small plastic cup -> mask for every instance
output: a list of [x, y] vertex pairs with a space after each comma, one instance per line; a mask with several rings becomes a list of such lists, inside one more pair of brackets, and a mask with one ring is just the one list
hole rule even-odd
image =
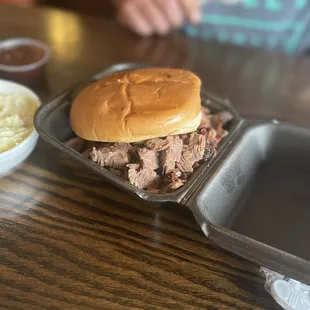
[[31, 38], [12, 38], [0, 42], [0, 77], [11, 80], [29, 86], [35, 86], [44, 80], [45, 65], [50, 58], [50, 50], [48, 46], [42, 42]]

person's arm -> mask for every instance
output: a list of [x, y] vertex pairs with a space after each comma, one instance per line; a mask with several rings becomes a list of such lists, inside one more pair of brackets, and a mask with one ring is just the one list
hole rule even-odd
[[183, 24], [185, 19], [186, 19], [193, 23], [199, 22], [200, 18], [200, 8], [198, 0], [112, 0], [117, 9], [119, 22], [138, 34], [143, 36], [147, 36], [155, 34], [162, 35], [166, 34], [172, 30], [178, 28]]

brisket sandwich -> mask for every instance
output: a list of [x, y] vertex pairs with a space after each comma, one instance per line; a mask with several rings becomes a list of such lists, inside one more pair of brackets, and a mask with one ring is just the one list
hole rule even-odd
[[216, 154], [216, 146], [227, 133], [223, 128], [224, 124], [232, 118], [230, 114], [224, 113], [213, 115], [206, 109], [202, 109], [200, 94], [201, 83], [199, 78], [194, 74], [188, 71], [177, 69], [148, 68], [115, 73], [101, 79], [88, 86], [79, 93], [72, 104], [70, 115], [70, 122], [73, 130], [77, 136], [85, 142], [85, 146], [82, 151], [84, 155], [95, 163], [111, 171], [137, 187], [155, 192], [167, 192], [172, 191], [184, 185], [192, 173], [200, 164]]

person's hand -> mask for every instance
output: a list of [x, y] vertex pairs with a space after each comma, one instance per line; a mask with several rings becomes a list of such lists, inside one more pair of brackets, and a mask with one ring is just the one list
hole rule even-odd
[[118, 18], [119, 22], [133, 31], [142, 36], [149, 36], [155, 34], [164, 35], [172, 30], [180, 27], [186, 18], [188, 20], [192, 23], [197, 23], [200, 19], [200, 11], [199, 0], [112, 0], [116, 6], [118, 13]]

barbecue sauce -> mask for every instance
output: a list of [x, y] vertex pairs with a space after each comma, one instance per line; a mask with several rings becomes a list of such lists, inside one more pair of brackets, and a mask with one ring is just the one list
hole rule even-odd
[[39, 47], [35, 46], [27, 45], [16, 45], [18, 46], [13, 46], [9, 48], [6, 48], [0, 49], [0, 65], [11, 66], [23, 66], [35, 63], [39, 61], [43, 58], [45, 54], [44, 50]]
[[39, 63], [46, 55], [46, 51], [39, 46], [34, 45], [25, 43], [17, 44], [0, 48], [0, 78], [9, 79], [28, 86], [33, 86], [41, 84], [44, 79], [45, 69], [44, 71], [45, 63]]

